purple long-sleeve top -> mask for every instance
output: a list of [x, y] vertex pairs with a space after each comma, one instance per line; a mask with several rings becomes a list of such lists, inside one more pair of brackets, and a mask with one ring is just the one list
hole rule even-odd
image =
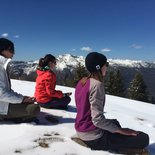
[[78, 82], [78, 83], [75, 90], [75, 99], [77, 110], [77, 114], [75, 122], [75, 128], [78, 135], [81, 139], [86, 140], [93, 140], [99, 138], [103, 135], [105, 129], [106, 130], [110, 132], [115, 132], [119, 127], [113, 123], [114, 122], [110, 119], [106, 119], [103, 112], [104, 112], [105, 98], [105, 94], [104, 87], [103, 83], [99, 81], [92, 78], [87, 79], [85, 78]]

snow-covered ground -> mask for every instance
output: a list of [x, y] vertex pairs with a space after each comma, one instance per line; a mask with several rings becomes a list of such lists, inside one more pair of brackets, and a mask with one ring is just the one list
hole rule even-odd
[[[76, 143], [69, 138], [75, 134], [74, 121], [76, 115], [76, 111], [74, 97], [74, 89], [72, 88], [57, 86], [56, 89], [65, 92], [72, 92], [72, 100], [68, 111], [60, 110], [53, 110], [41, 109], [42, 112], [39, 117], [40, 117], [42, 125], [38, 125], [31, 123], [26, 123], [16, 124], [4, 122], [0, 122], [0, 155], [13, 155], [17, 154], [26, 155], [111, 155], [111, 153], [104, 151], [93, 151], [80, 145]], [[113, 96], [107, 95], [106, 98], [105, 114], [107, 118], [117, 118], [120, 122], [123, 127], [127, 127], [143, 131], [149, 134], [150, 138], [150, 144], [148, 148], [150, 152], [150, 155], [155, 155], [155, 106], [147, 103], [121, 98]], [[33, 96], [35, 86], [35, 82], [20, 81], [16, 80], [12, 80], [12, 88], [16, 91], [25, 95]], [[43, 119], [44, 116], [50, 114], [55, 116], [59, 119], [60, 123], [56, 124], [50, 123]]]

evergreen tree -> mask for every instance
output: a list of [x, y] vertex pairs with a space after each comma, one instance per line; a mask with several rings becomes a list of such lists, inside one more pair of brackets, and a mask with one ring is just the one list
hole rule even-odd
[[88, 73], [85, 67], [79, 62], [76, 67], [75, 70], [75, 75], [74, 79], [75, 87], [76, 85], [81, 78], [89, 75], [88, 74]]
[[113, 86], [114, 80], [114, 71], [109, 71], [109, 73], [107, 73], [107, 75], [105, 79], [105, 89], [107, 94], [111, 94], [112, 96], [113, 92], [113, 88], [112, 90]]
[[151, 101], [149, 101], [153, 104], [155, 104], [155, 99], [153, 95], [151, 98]]
[[119, 96], [123, 97], [124, 95], [124, 88], [123, 79], [119, 70], [115, 71], [117, 72], [111, 71], [110, 70], [106, 83], [106, 89], [107, 93], [112, 95]]
[[65, 74], [64, 78], [63, 82], [64, 80], [64, 84], [65, 86], [74, 87], [75, 86], [74, 82], [73, 78], [74, 80], [74, 74], [73, 76], [71, 71], [70, 73]]
[[141, 101], [148, 102], [148, 93], [146, 89], [146, 85], [145, 84], [142, 76], [141, 73], [140, 74], [139, 72], [135, 74], [134, 78], [130, 83], [130, 87], [129, 85], [127, 96], [128, 98], [137, 100]]
[[115, 94], [116, 96], [120, 96], [123, 97], [124, 95], [124, 91], [125, 89], [124, 88], [123, 79], [119, 70], [117, 70], [115, 76], [116, 77], [115, 80], [115, 87], [116, 89]]

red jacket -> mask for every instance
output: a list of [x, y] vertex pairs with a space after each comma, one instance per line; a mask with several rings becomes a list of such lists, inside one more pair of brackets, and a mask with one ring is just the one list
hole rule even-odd
[[38, 78], [37, 76], [36, 80], [35, 95], [34, 93], [37, 102], [44, 103], [48, 102], [48, 101], [52, 100], [53, 96], [55, 98], [62, 98], [63, 96], [63, 95], [62, 91], [59, 91], [55, 90], [56, 82], [56, 77], [55, 73], [49, 70], [44, 71], [38, 70], [37, 69]]

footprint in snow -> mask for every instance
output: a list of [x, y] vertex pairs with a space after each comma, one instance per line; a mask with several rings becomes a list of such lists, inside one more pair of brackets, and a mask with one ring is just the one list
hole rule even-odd
[[[148, 127], [151, 128], [155, 128], [155, 125], [150, 123], [146, 123], [148, 124], [144, 124]], [[138, 116], [136, 119], [142, 122], [146, 122], [147, 120], [142, 118], [138, 118]], [[141, 124], [142, 124], [142, 123], [141, 122]]]
[[42, 136], [44, 137], [41, 137], [33, 141], [37, 143], [38, 147], [47, 148], [48, 148], [51, 143], [58, 142], [63, 142], [66, 140], [62, 137], [61, 137], [59, 133], [54, 133], [48, 134], [50, 133], [46, 133]]
[[149, 124], [145, 124], [150, 128], [155, 128], [155, 125], [151, 124], [147, 123]]
[[146, 119], [142, 118], [136, 117], [137, 120], [142, 121], [146, 121]]
[[17, 149], [13, 152], [16, 153], [21, 153], [25, 151], [25, 150], [29, 149], [27, 150], [31, 150], [34, 149], [38, 147], [41, 147], [47, 149], [45, 148], [49, 148], [51, 143], [60, 142], [65, 142], [65, 138], [60, 135], [60, 134], [56, 132], [51, 132], [53, 133], [45, 133], [42, 137], [38, 137], [40, 138], [34, 140], [35, 144], [35, 145], [32, 146], [28, 149], [28, 148], [26, 149]]

